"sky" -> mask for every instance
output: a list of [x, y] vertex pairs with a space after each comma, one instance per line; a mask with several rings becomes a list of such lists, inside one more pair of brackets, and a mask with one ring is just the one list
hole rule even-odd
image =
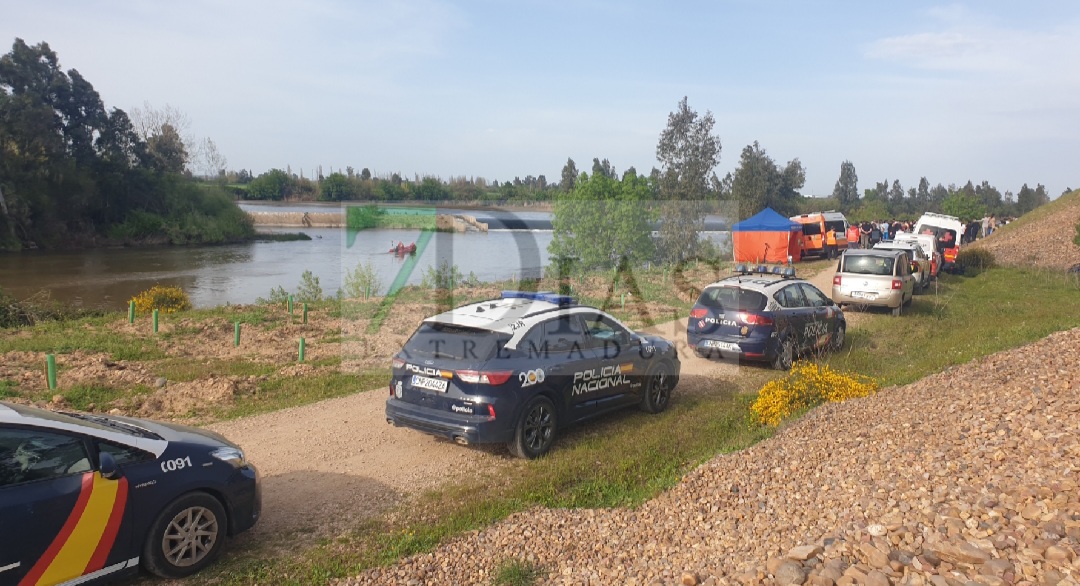
[[289, 166], [295, 173], [367, 168], [377, 175], [474, 177], [503, 181], [540, 175], [557, 182], [568, 157], [588, 172], [594, 158], [607, 159], [620, 172], [632, 166], [644, 173], [658, 165], [655, 145], [682, 97], [700, 116], [711, 112], [722, 147], [718, 177], [736, 169], [742, 149], [756, 140], [780, 166], [797, 157], [807, 171], [803, 195], [830, 195], [845, 159], [855, 164], [860, 192], [885, 179], [913, 188], [924, 175], [932, 185], [988, 181], [1003, 192], [1043, 183], [1052, 197], [1080, 185], [1080, 1], [984, 0], [954, 3], [847, 0], [719, 0], [651, 2], [640, 0], [305, 0], [188, 0], [181, 2], [0, 0], [0, 40], [6, 53], [16, 38], [50, 44], [64, 69], [77, 69], [97, 90], [108, 108], [172, 107], [190, 119], [187, 136], [212, 139], [230, 167], [258, 173]]

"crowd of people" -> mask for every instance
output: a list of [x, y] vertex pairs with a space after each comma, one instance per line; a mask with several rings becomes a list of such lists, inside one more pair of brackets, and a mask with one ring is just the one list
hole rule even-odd
[[[914, 227], [915, 222], [904, 220], [878, 220], [851, 224], [845, 234], [849, 248], [871, 248], [880, 241], [894, 240], [898, 232], [911, 232]], [[964, 230], [962, 234], [954, 236], [948, 233], [941, 236], [950, 240], [959, 236], [962, 244], [973, 242], [978, 239], [988, 236], [1000, 226], [1008, 223], [1010, 219], [1006, 218], [1001, 221], [991, 214], [983, 218], [972, 220], [964, 224]]]

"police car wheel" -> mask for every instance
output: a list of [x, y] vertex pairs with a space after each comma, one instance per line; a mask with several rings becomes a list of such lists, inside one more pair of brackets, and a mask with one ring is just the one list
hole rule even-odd
[[647, 374], [647, 381], [640, 406], [642, 410], [648, 413], [659, 413], [665, 410], [669, 404], [674, 380], [671, 366], [664, 361], [654, 366], [652, 370]]
[[794, 359], [794, 344], [790, 337], [781, 342], [777, 351], [777, 354], [772, 363], [773, 367], [777, 370], [788, 371], [791, 369]]
[[534, 459], [546, 453], [553, 444], [556, 433], [556, 416], [554, 406], [550, 400], [542, 396], [537, 396], [527, 404], [517, 425], [513, 439], [509, 442], [508, 447], [511, 453], [518, 457], [526, 459]]
[[150, 572], [163, 578], [181, 578], [196, 573], [215, 559], [220, 553], [226, 532], [227, 520], [225, 510], [217, 499], [203, 492], [191, 492], [180, 497], [161, 511], [151, 528], [144, 548], [143, 565]]
[[846, 325], [842, 323], [838, 325], [837, 330], [832, 339], [832, 351], [838, 351], [842, 350], [845, 341], [846, 333]]

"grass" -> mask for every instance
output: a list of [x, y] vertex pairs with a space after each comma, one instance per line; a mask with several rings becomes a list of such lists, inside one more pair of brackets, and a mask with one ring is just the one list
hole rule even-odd
[[111, 404], [115, 401], [128, 402], [136, 396], [149, 393], [150, 389], [141, 385], [132, 390], [116, 388], [102, 385], [90, 384], [77, 384], [63, 390], [61, 393], [68, 405], [77, 410], [90, 411]]
[[216, 407], [212, 412], [214, 419], [231, 419], [264, 413], [297, 406], [377, 388], [383, 388], [386, 383], [386, 370], [381, 369], [357, 374], [353, 374], [334, 371], [319, 371], [300, 377], [292, 376], [272, 377], [259, 383], [257, 393], [233, 405]]
[[0, 379], [0, 399], [16, 397], [20, 395], [15, 389], [18, 384], [10, 380]]
[[509, 559], [504, 561], [499, 565], [494, 574], [493, 583], [496, 586], [530, 586], [537, 583], [543, 574], [543, 569], [528, 561], [515, 559]]
[[69, 353], [78, 350], [86, 352], [98, 352], [110, 355], [113, 360], [152, 360], [166, 357], [164, 353], [153, 340], [125, 337], [108, 330], [104, 325], [115, 320], [115, 316], [107, 316], [68, 321], [46, 322], [33, 326], [13, 330], [19, 333], [0, 338], [0, 353], [15, 351]]
[[270, 363], [264, 363], [225, 359], [217, 359], [202, 361], [193, 361], [189, 358], [168, 358], [148, 364], [156, 374], [171, 381], [186, 382], [197, 380], [205, 377], [209, 373], [219, 376], [269, 376], [278, 370], [279, 365]]

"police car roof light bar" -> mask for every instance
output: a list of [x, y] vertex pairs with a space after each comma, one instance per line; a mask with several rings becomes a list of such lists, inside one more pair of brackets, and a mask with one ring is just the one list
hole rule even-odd
[[576, 301], [570, 295], [561, 295], [551, 291], [539, 292], [505, 290], [501, 292], [501, 297], [505, 299], [511, 299], [513, 298], [547, 302], [562, 306], [576, 304]]
[[762, 274], [766, 274], [770, 271], [766, 265], [762, 264], [757, 267], [756, 272]]
[[796, 275], [795, 269], [792, 267], [788, 267], [784, 269], [783, 273], [783, 277], [788, 278], [794, 278]]
[[741, 263], [734, 266], [734, 272], [744, 274], [748, 272], [747, 265]]

